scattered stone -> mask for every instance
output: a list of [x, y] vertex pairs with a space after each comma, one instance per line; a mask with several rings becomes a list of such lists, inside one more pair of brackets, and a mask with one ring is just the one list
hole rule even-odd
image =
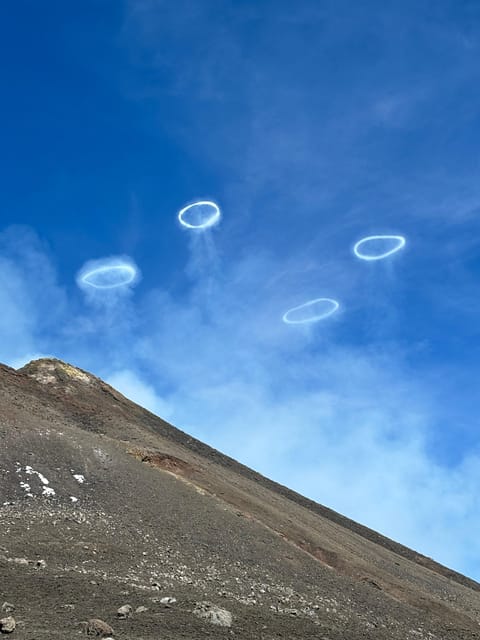
[[142, 613], [148, 611], [148, 608], [144, 606], [140, 606], [135, 609], [135, 613]]
[[126, 604], [122, 606], [117, 610], [117, 617], [120, 619], [125, 619], [130, 617], [132, 612], [132, 608], [130, 604]]
[[211, 623], [219, 626], [230, 627], [232, 623], [232, 614], [228, 611], [210, 603], [205, 601], [201, 602], [197, 602], [194, 611], [193, 609], [193, 614], [200, 618], [207, 620]]
[[16, 624], [15, 620], [12, 616], [8, 616], [8, 617], [0, 619], [0, 631], [3, 633], [10, 633], [14, 631], [16, 626]]
[[75, 609], [75, 605], [73, 604], [64, 604], [60, 606], [62, 607], [61, 608], [72, 610]]
[[172, 597], [163, 597], [158, 601], [162, 604], [172, 604], [177, 602], [176, 598]]
[[80, 623], [83, 631], [88, 635], [93, 635], [105, 638], [113, 636], [114, 632], [111, 626], [99, 619], [92, 619]]
[[45, 560], [41, 559], [36, 561], [36, 568], [40, 568], [42, 569], [46, 568], [47, 564]]
[[161, 586], [158, 582], [153, 582], [152, 585], [152, 587], [158, 590], [160, 590]]
[[[84, 513], [75, 513], [72, 519], [78, 524], [83, 524], [87, 519]], [[67, 517], [64, 519], [68, 519]]]
[[15, 605], [5, 601], [2, 605], [2, 611], [6, 612], [7, 613], [12, 613], [15, 609]]
[[360, 579], [360, 581], [365, 583], [379, 590], [382, 590], [382, 587], [376, 582], [372, 579], [367, 576], [365, 576]]

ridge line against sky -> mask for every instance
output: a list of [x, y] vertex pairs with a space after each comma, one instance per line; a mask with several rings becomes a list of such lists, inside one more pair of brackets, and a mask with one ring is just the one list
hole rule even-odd
[[[300, 1], [294, 11], [286, 0], [264, 2], [134, 0], [87, 2], [81, 6], [30, 7], [26, 25], [23, 4], [0, 8], [0, 26], [7, 65], [2, 97], [6, 122], [0, 242], [0, 360], [16, 367], [39, 355], [53, 355], [99, 375], [128, 396], [187, 431], [268, 476], [459, 571], [480, 580], [479, 442], [478, 438], [479, 312], [479, 84], [480, 11], [470, 3], [364, 3]], [[195, 200], [218, 202], [223, 216], [204, 233], [180, 226], [177, 212]], [[372, 235], [405, 236], [406, 246], [383, 260], [359, 260], [354, 253], [355, 242]], [[284, 324], [285, 313], [320, 297], [341, 303], [332, 315], [312, 324]], [[90, 286], [95, 269], [106, 259], [128, 261], [124, 286], [112, 290], [102, 274], [97, 291]]]

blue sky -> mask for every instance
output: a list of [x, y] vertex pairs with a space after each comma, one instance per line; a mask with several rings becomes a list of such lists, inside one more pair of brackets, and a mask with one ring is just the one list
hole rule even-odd
[[[19, 366], [35, 356], [54, 355], [101, 375], [131, 397], [187, 431], [267, 475], [470, 576], [480, 579], [479, 416], [480, 138], [480, 8], [476, 2], [354, 2], [283, 1], [106, 0], [42, 4], [20, 0], [0, 8], [2, 138], [0, 232], [0, 361]], [[86, 262], [120, 255], [138, 266], [141, 276], [134, 284], [107, 293], [77, 287], [77, 274]], [[176, 221], [177, 210], [196, 199], [213, 199], [222, 209], [221, 223], [204, 233], [186, 231]], [[353, 243], [370, 234], [403, 234], [407, 246], [385, 260], [365, 263], [352, 254]], [[307, 326], [282, 324], [284, 311], [319, 296], [338, 299], [341, 308], [326, 320]]]

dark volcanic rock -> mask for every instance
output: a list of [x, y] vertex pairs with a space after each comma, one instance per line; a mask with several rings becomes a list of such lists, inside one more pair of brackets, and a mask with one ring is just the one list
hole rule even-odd
[[[38, 360], [17, 371], [0, 365], [0, 599], [16, 603], [19, 621], [14, 636], [20, 640], [59, 640], [74, 632], [79, 619], [88, 620], [84, 630], [93, 634], [100, 618], [106, 621], [100, 635], [110, 636], [118, 607], [127, 601], [136, 613], [120, 622], [122, 637], [183, 639], [233, 635], [239, 640], [308, 639], [461, 640], [480, 638], [480, 585], [469, 579], [267, 479], [191, 437], [129, 401], [96, 377], [58, 360]], [[213, 629], [211, 624], [220, 620], [231, 623]]]

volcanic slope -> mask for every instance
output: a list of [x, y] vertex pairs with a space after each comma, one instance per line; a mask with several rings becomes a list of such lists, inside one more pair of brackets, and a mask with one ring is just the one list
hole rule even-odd
[[[58, 360], [42, 358], [17, 371], [0, 365], [0, 599], [16, 606], [11, 615], [6, 605], [0, 616], [14, 615], [17, 625], [12, 637], [22, 640], [83, 637], [79, 622], [98, 617], [113, 627], [116, 638], [168, 640], [213, 638], [313, 640], [400, 639], [456, 640], [480, 638], [480, 585], [473, 581], [271, 481], [177, 429], [127, 399], [95, 376]], [[125, 619], [117, 619], [117, 609], [128, 603], [134, 612]]]

